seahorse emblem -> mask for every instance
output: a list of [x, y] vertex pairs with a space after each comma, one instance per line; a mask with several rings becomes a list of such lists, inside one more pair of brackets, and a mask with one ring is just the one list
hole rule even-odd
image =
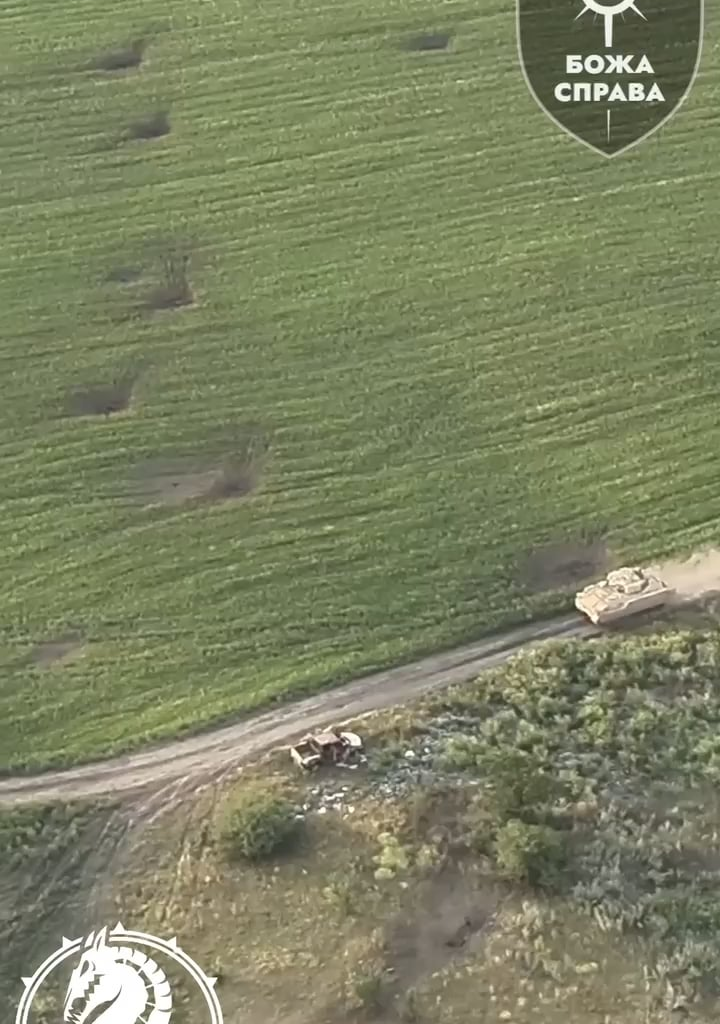
[[141, 950], [127, 946], [107, 944], [107, 928], [96, 933], [91, 933], [85, 941], [79, 963], [72, 973], [65, 998], [63, 1019], [66, 1024], [85, 1024], [92, 1019], [93, 1024], [170, 1024], [172, 1009], [172, 992], [167, 976], [157, 963]]
[[166, 958], [184, 972], [186, 984], [193, 984], [202, 997], [208, 1012], [193, 1024], [223, 1024], [223, 1012], [216, 993], [217, 977], [209, 976], [179, 945], [176, 937], [165, 939], [140, 931], [128, 930], [119, 922], [110, 930], [105, 928], [77, 938], [63, 937], [62, 944], [41, 963], [32, 975], [21, 979], [24, 987], [15, 1018], [15, 1024], [32, 1024], [34, 1002], [44, 994], [44, 985], [52, 985], [51, 1001], [55, 999], [57, 990], [50, 980], [55, 972], [66, 963], [74, 965], [67, 987], [61, 1016], [58, 1008], [55, 1020], [60, 1024], [173, 1024], [173, 1003], [171, 985], [165, 970], [152, 957], [161, 954], [161, 964]]

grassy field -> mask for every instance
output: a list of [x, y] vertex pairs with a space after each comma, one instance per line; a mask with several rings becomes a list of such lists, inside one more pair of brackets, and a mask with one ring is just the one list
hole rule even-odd
[[[720, 328], [715, 267], [720, 211], [716, 198], [717, 17], [710, 11], [702, 72], [683, 111], [653, 138], [611, 164], [562, 135], [536, 107], [518, 69], [512, 7], [489, 0], [481, 8], [407, 0], [358, 5], [283, 1], [241, 7], [228, 1], [150, 3], [70, 2], [3, 6], [3, 143], [0, 155], [0, 389], [0, 765], [16, 768], [96, 757], [444, 645], [562, 606], [562, 596], [526, 594], [516, 564], [523, 553], [557, 539], [603, 533], [614, 552], [641, 559], [717, 539], [720, 498], [716, 484]], [[241, 500], [180, 503], [228, 459]], [[449, 33], [448, 50], [416, 52], [412, 39], [428, 31]], [[64, 660], [37, 645], [67, 640]], [[93, 64], [133, 63], [126, 71], [93, 70]]]

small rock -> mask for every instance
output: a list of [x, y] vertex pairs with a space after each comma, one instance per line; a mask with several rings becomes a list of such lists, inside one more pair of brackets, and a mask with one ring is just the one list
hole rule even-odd
[[323, 815], [327, 813], [327, 808], [323, 806], [323, 807], [318, 808], [317, 814], [322, 815]]
[[407, 759], [411, 760], [415, 759], [416, 755], [414, 751], [410, 749], [405, 752], [404, 757]]

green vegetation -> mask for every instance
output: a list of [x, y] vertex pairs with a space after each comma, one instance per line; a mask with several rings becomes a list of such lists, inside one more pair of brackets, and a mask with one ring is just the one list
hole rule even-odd
[[[121, 880], [123, 915], [138, 921], [152, 921], [161, 906], [165, 924], [209, 960], [222, 948], [222, 996], [227, 1012], [251, 1005], [260, 1020], [292, 1014], [303, 1021], [397, 1020], [454, 1024], [478, 1018], [522, 1024], [611, 1019], [619, 1024], [674, 1024], [681, 1017], [703, 1024], [717, 1020], [720, 988], [720, 809], [716, 789], [715, 736], [720, 715], [720, 631], [552, 645], [529, 654], [471, 684], [426, 701], [421, 708], [390, 711], [365, 722], [371, 772], [353, 774], [348, 800], [354, 811], [306, 816], [306, 841], [282, 861], [231, 865], [203, 840], [205, 809], [147, 838], [151, 850], [163, 849], [166, 865], [148, 878], [144, 871], [157, 857], [139, 851], [135, 870]], [[300, 804], [317, 800], [317, 786], [338, 789], [349, 777], [331, 772], [309, 780], [293, 772], [285, 778], [287, 800]], [[402, 773], [410, 749], [417, 761], [430, 749], [422, 785]], [[403, 777], [409, 786], [387, 801], [378, 799], [379, 785], [398, 787]], [[238, 792], [246, 791], [255, 773], [261, 790], [270, 767], [249, 772]]]
[[218, 831], [220, 840], [231, 857], [240, 857], [250, 861], [261, 861], [288, 848], [298, 838], [300, 824], [296, 817], [293, 805], [273, 788], [256, 785], [239, 788], [223, 809]]
[[549, 877], [556, 877], [563, 855], [563, 839], [560, 833], [548, 826], [528, 824], [519, 819], [511, 819], [498, 829], [496, 840], [496, 857], [498, 868], [511, 880], [540, 885], [546, 882]]
[[49, 866], [76, 840], [92, 818], [94, 809], [71, 805], [52, 804], [48, 805], [3, 809], [0, 813], [0, 862], [6, 870], [26, 865], [31, 856], [43, 856]]
[[[225, 1016], [244, 1012], [252, 1022], [282, 1018], [317, 1024], [379, 1020], [437, 1024], [462, 1024], [481, 1015], [492, 1024], [608, 1020], [622, 1024], [713, 1024], [720, 1005], [720, 829], [715, 736], [720, 718], [720, 631], [545, 647], [416, 709], [395, 710], [365, 721], [370, 767], [380, 772], [321, 773], [310, 778], [274, 761], [247, 770], [227, 791], [209, 789], [196, 801], [138, 828], [106, 873], [87, 865], [106, 900], [127, 926], [176, 936], [188, 952], [218, 975]], [[303, 841], [282, 859], [228, 859], [226, 844], [217, 842], [239, 806], [251, 809], [235, 836], [276, 835], [275, 822], [290, 823], [295, 805], [320, 808], [322, 789], [349, 788], [340, 810], [306, 814]], [[408, 749], [430, 752], [422, 785], [401, 771]], [[32, 814], [7, 822], [1, 835], [19, 833], [32, 851]], [[76, 861], [109, 827], [100, 818], [93, 834], [81, 833], [73, 845]], [[99, 904], [85, 894], [85, 917], [73, 918], [73, 935], [93, 926]], [[178, 1024], [198, 1020], [198, 1008], [183, 996], [177, 1003]], [[64, 902], [43, 934], [63, 934], [69, 909]], [[67, 892], [60, 865], [53, 872], [56, 891]], [[381, 799], [380, 782], [397, 795]]]
[[[652, 140], [610, 164], [567, 138], [538, 110], [519, 72], [513, 10], [499, 0], [473, 5], [409, 0], [352, 5], [131, 0], [125, 3], [44, 0], [5, 12], [0, 46], [7, 99], [3, 117], [0, 279], [0, 413], [2, 601], [0, 636], [0, 765], [16, 768], [102, 756], [454, 642], [564, 605], [559, 594], [527, 595], [515, 567], [523, 552], [551, 541], [604, 531], [615, 551], [639, 559], [713, 538], [720, 507], [716, 478], [719, 317], [713, 274], [720, 209], [714, 201], [716, 54], [708, 47], [701, 77], [681, 112]], [[71, 630], [85, 642], [72, 662], [40, 665], [32, 652]], [[203, 489], [203, 472], [231, 460], [233, 485]], [[449, 34], [448, 49], [412, 50], [422, 33]]]
[[491, 838], [498, 867], [512, 878], [557, 886], [569, 904], [595, 918], [607, 933], [643, 935], [652, 975], [696, 994], [720, 991], [720, 807], [715, 790], [720, 774], [720, 632], [681, 633], [641, 640], [606, 640], [593, 645], [557, 644], [516, 659], [510, 665], [431, 704], [430, 718], [439, 711], [463, 715], [459, 732], [447, 740], [437, 763], [477, 775], [482, 784], [464, 820], [473, 846], [485, 851]]
[[[125, 833], [127, 819], [113, 804], [59, 804], [0, 810], [0, 943], [3, 953], [0, 969], [0, 1006], [14, 1009], [22, 991], [20, 978], [29, 974], [56, 948], [62, 935], [76, 935], [86, 926], [88, 907], [102, 908], [102, 896], [94, 889], [100, 880], [101, 889]], [[62, 1017], [50, 1007], [44, 1017], [38, 1005], [37, 1024], [55, 1024]]]

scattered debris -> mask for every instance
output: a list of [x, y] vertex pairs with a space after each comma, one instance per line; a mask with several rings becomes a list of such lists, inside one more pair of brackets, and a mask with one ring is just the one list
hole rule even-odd
[[[440, 761], [450, 737], [475, 731], [481, 726], [479, 720], [471, 716], [443, 713], [426, 725], [406, 749], [401, 748], [388, 759], [387, 751], [380, 751], [377, 760], [359, 750], [350, 753], [351, 763], [341, 761], [336, 763], [338, 767], [357, 767], [367, 764], [368, 771], [350, 785], [338, 786], [336, 777], [330, 776], [308, 789], [305, 802], [296, 809], [298, 814], [318, 813], [324, 815], [331, 811], [344, 817], [355, 813], [356, 804], [366, 797], [392, 802], [404, 797], [417, 788], [457, 781], [458, 769], [443, 771]], [[464, 783], [469, 786], [480, 785], [479, 781], [469, 776]], [[343, 734], [333, 733], [337, 740]]]

